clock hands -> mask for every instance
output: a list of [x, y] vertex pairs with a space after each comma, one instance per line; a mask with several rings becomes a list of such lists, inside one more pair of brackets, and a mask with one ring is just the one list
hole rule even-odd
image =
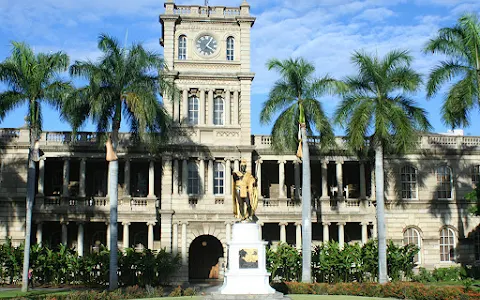
[[211, 50], [215, 50], [209, 46], [213, 39], [214, 38], [210, 38], [205, 47]]

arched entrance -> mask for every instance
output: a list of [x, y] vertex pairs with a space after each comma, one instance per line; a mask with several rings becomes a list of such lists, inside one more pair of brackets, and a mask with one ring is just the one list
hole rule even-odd
[[202, 235], [193, 240], [190, 246], [189, 253], [189, 279], [194, 280], [201, 280], [218, 279], [218, 270], [219, 266], [217, 264], [220, 257], [223, 257], [223, 247], [220, 241], [216, 237], [209, 235]]

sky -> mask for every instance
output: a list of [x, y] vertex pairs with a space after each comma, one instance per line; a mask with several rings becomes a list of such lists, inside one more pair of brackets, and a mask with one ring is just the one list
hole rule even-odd
[[[271, 125], [260, 125], [259, 113], [271, 87], [279, 75], [265, 68], [266, 61], [271, 58], [283, 59], [293, 57], [303, 57], [313, 63], [316, 68], [316, 76], [321, 77], [327, 74], [339, 79], [355, 73], [355, 68], [350, 61], [352, 53], [357, 50], [383, 55], [393, 49], [409, 50], [414, 57], [413, 67], [424, 76], [426, 82], [428, 71], [444, 57], [422, 53], [425, 43], [434, 36], [439, 28], [452, 26], [463, 12], [480, 13], [480, 0], [306, 0], [249, 0], [251, 12], [256, 18], [251, 34], [252, 71], [256, 73], [252, 88], [252, 134], [270, 134]], [[146, 48], [162, 54], [164, 49], [158, 43], [162, 28], [157, 17], [164, 11], [163, 0], [98, 0], [94, 2], [85, 0], [0, 0], [0, 61], [10, 55], [11, 41], [23, 41], [31, 45], [35, 52], [50, 52], [63, 51], [69, 54], [72, 63], [76, 60], [95, 59], [99, 54], [96, 44], [99, 33], [106, 33], [124, 41], [127, 36], [128, 43], [141, 41]], [[446, 132], [449, 128], [442, 123], [440, 112], [443, 96], [449, 86], [445, 86], [436, 97], [427, 100], [424, 88], [411, 96], [419, 105], [427, 110], [435, 132]], [[44, 131], [70, 131], [68, 124], [60, 122], [56, 111], [46, 107], [44, 111]], [[0, 125], [7, 128], [23, 126], [26, 107], [19, 107], [8, 115]], [[470, 126], [464, 130], [467, 135], [480, 135], [480, 114], [472, 112]], [[336, 97], [321, 98], [326, 113], [331, 117], [340, 100]], [[243, 0], [209, 0], [210, 5], [239, 6]], [[176, 0], [175, 4], [203, 4], [204, 0]], [[90, 123], [82, 130], [94, 130]], [[342, 135], [342, 128], [336, 128], [336, 133]], [[0, 92], [5, 89], [5, 85], [0, 85]]]

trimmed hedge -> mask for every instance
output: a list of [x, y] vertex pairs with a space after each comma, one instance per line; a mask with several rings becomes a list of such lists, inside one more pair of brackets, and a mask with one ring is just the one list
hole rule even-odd
[[313, 284], [294, 282], [283, 282], [272, 286], [279, 291], [288, 294], [306, 294], [329, 295], [350, 295], [355, 296], [378, 297], [403, 299], [426, 300], [447, 300], [462, 299], [460, 300], [480, 299], [480, 292], [466, 291], [461, 287], [457, 286], [430, 286], [419, 283], [401, 282], [388, 283], [383, 285], [374, 283], [339, 283], [335, 284], [319, 283], [311, 283]]

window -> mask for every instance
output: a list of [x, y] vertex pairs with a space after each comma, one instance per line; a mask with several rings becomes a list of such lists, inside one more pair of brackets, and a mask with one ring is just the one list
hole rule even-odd
[[185, 35], [181, 35], [178, 39], [178, 59], [181, 60], [186, 60], [187, 50], [187, 40]]
[[417, 169], [411, 166], [404, 166], [401, 170], [401, 174], [402, 194], [402, 199], [417, 199]]
[[196, 125], [198, 124], [199, 106], [199, 100], [197, 97], [193, 96], [188, 99], [188, 120], [191, 125]]
[[[404, 238], [404, 245], [411, 244], [417, 246], [420, 250], [421, 246], [421, 238], [419, 233], [417, 229], [411, 227], [406, 229], [403, 236]], [[415, 255], [414, 260], [415, 263], [420, 263], [420, 254], [419, 256], [420, 251]]]
[[475, 256], [475, 260], [480, 260], [480, 231], [476, 231], [474, 237], [474, 244]]
[[480, 165], [475, 165], [472, 169], [472, 174], [471, 176], [472, 180], [472, 184], [476, 186], [478, 186], [480, 179]]
[[224, 102], [222, 98], [220, 97], [216, 97], [214, 100], [214, 125], [224, 125]]
[[451, 228], [445, 227], [441, 230], [440, 237], [440, 261], [445, 262], [453, 262], [454, 260], [455, 235], [454, 231]]
[[224, 165], [220, 162], [215, 162], [214, 167], [214, 194], [224, 194], [224, 183], [225, 169]]
[[437, 181], [437, 195], [438, 199], [451, 199], [452, 197], [453, 182], [452, 181], [451, 169], [447, 166], [442, 166], [438, 168], [437, 169], [436, 175]]
[[235, 42], [233, 37], [228, 37], [227, 40], [227, 45], [226, 49], [227, 53], [226, 52], [227, 60], [232, 61], [234, 60], [234, 42]]
[[188, 178], [187, 193], [195, 195], [199, 194], [199, 174], [198, 167], [197, 163], [193, 162], [189, 162], [188, 165]]

